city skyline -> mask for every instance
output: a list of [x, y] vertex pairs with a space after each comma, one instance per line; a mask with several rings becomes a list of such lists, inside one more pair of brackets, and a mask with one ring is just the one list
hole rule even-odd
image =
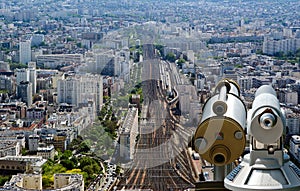
[[[251, 169], [256, 163], [247, 164], [263, 151], [263, 158], [278, 160], [284, 172], [298, 172], [300, 161], [300, 14], [300, 2], [295, 0], [286, 1], [224, 0], [203, 0], [165, 1], [149, 0], [139, 1], [129, 0], [113, 1], [90, 0], [14, 0], [0, 2], [0, 172], [0, 190], [26, 189], [75, 190], [131, 190], [135, 189], [164, 190], [183, 190], [199, 188], [225, 188], [235, 189], [247, 169]], [[253, 131], [246, 132], [246, 129], [254, 128], [264, 133], [256, 124], [251, 127], [246, 125], [246, 115], [251, 115], [254, 121], [260, 121], [262, 129], [271, 129], [276, 123], [277, 135], [286, 131], [286, 136], [267, 136], [263, 139]], [[262, 106], [265, 110], [260, 114], [250, 114], [252, 105], [255, 109], [260, 102], [256, 92], [263, 92], [266, 85], [274, 90], [266, 90], [264, 96], [274, 101]], [[209, 123], [216, 124], [225, 118], [225, 125], [212, 135]], [[218, 166], [223, 166], [228, 160], [233, 170], [221, 175]], [[227, 123], [235, 124], [234, 136], [228, 141], [231, 130], [223, 131]], [[280, 156], [287, 152], [295, 165]], [[238, 153], [231, 147], [233, 143], [240, 145]], [[249, 178], [249, 185], [255, 183], [255, 179]], [[235, 116], [235, 110], [239, 111], [239, 116]], [[260, 113], [262, 108], [253, 111]], [[243, 146], [251, 144], [250, 148]]]

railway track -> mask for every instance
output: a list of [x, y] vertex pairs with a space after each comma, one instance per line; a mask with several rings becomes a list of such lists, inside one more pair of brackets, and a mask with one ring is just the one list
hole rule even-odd
[[[186, 150], [188, 142], [188, 138], [184, 137], [187, 133], [184, 128], [179, 128], [176, 123], [178, 120], [175, 116], [171, 114], [171, 108], [175, 106], [166, 103], [165, 95], [163, 95], [159, 85], [159, 66], [160, 62], [153, 54], [153, 49], [148, 45], [144, 47], [144, 55], [146, 51], [147, 59], [143, 64], [142, 85], [144, 101], [143, 105], [147, 108], [146, 120], [145, 118], [140, 124], [140, 135], [139, 140], [136, 146], [136, 150], [134, 159], [130, 168], [126, 170], [118, 185], [117, 184], [118, 189], [151, 189], [155, 191], [176, 190], [182, 190], [194, 187], [193, 183], [194, 181], [191, 168], [192, 167], [188, 159]], [[180, 168], [176, 168], [176, 164], [180, 164]]]

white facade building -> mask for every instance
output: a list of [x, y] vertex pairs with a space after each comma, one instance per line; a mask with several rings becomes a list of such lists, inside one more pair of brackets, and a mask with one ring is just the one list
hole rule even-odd
[[19, 60], [21, 64], [26, 64], [31, 61], [31, 41], [29, 40], [25, 41], [23, 41], [19, 43], [19, 49], [20, 57], [19, 55], [20, 60]]
[[21, 81], [19, 85], [17, 87], [17, 97], [27, 104], [27, 106], [31, 106], [32, 102], [32, 85], [29, 81], [23, 82], [25, 81]]
[[17, 141], [0, 141], [0, 157], [9, 156], [18, 156], [20, 155], [21, 147], [20, 143]]
[[36, 67], [36, 63], [34, 62], [29, 62], [28, 65], [29, 81], [30, 83], [31, 81], [32, 87], [32, 93], [33, 95], [36, 94], [37, 78]]
[[286, 54], [286, 53], [291, 52], [296, 52], [296, 50], [300, 48], [300, 39], [298, 38], [289, 38], [285, 39], [275, 40], [273, 38], [265, 37], [263, 44], [263, 52], [264, 54], [273, 55], [276, 53], [282, 52]]
[[138, 109], [134, 107], [130, 108], [129, 109], [127, 115], [121, 129], [120, 134], [120, 156], [124, 158], [124, 159], [131, 160], [133, 159], [133, 157], [136, 141], [136, 137], [138, 134]]
[[16, 82], [18, 86], [22, 80], [24, 82], [29, 81], [29, 73], [28, 69], [24, 68], [20, 68], [22, 69], [17, 69], [15, 70], [16, 76]]
[[288, 131], [287, 133], [291, 135], [299, 135], [300, 133], [300, 114], [293, 113], [290, 113], [286, 114], [286, 123]]
[[29, 151], [38, 151], [39, 140], [39, 136], [37, 135], [30, 135], [28, 139], [28, 143]]
[[90, 101], [94, 101], [96, 105], [97, 111], [100, 111], [101, 108], [103, 103], [103, 81], [101, 76], [99, 75], [94, 75], [88, 74], [90, 75], [81, 75], [69, 76], [65, 79], [62, 79], [58, 80], [58, 85], [57, 89], [58, 95], [57, 102], [60, 103], [65, 103], [72, 104], [78, 107], [80, 103], [87, 103]]
[[37, 156], [42, 156], [44, 160], [45, 159], [49, 159], [54, 160], [55, 153], [55, 149], [53, 145], [48, 145], [50, 146], [42, 147], [38, 147], [37, 150]]
[[286, 92], [285, 95], [285, 103], [290, 104], [297, 105], [298, 103], [298, 93], [296, 92]]
[[[18, 175], [13, 175], [10, 181], [5, 183], [5, 184], [2, 189], [5, 190], [27, 191], [30, 190], [43, 190], [42, 187], [42, 174], [16, 174]], [[54, 177], [54, 188], [48, 189], [46, 190], [49, 191], [84, 191], [84, 180], [82, 175], [78, 174], [55, 174]]]
[[83, 55], [81, 54], [50, 54], [46, 55], [38, 55], [36, 59], [38, 60], [36, 61], [38, 66], [42, 66], [54, 69], [58, 66], [60, 65], [67, 64], [81, 64], [83, 59]]

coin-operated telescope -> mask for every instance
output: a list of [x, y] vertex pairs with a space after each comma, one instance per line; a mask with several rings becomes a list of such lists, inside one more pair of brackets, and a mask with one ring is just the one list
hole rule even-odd
[[250, 140], [250, 154], [245, 155], [242, 162], [230, 173], [225, 177], [224, 184], [227, 189], [239, 191], [260, 190], [300, 190], [300, 170], [289, 160], [289, 156], [284, 153], [283, 142], [283, 136], [285, 125], [285, 117], [282, 112], [274, 89], [270, 86], [260, 86], [256, 93], [254, 101], [252, 105], [252, 109], [248, 112], [247, 128]]
[[[203, 108], [203, 113], [201, 121], [193, 137], [195, 149], [201, 156], [205, 160], [217, 166], [223, 166], [231, 163], [241, 156], [244, 150], [246, 139], [244, 131], [246, 124], [246, 118], [247, 112], [243, 102], [240, 98], [240, 91], [237, 83], [228, 79], [221, 80], [216, 88], [213, 96], [208, 99]], [[221, 179], [223, 180], [225, 176]]]

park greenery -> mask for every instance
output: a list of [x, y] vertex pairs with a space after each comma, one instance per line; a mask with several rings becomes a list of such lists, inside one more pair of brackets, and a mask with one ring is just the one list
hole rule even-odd
[[107, 98], [106, 102], [102, 108], [98, 117], [98, 120], [93, 123], [90, 127], [83, 130], [81, 134], [84, 138], [84, 142], [88, 145], [92, 147], [92, 152], [97, 156], [103, 158], [101, 159], [106, 159], [114, 153], [114, 145], [113, 143], [117, 136], [117, 131], [119, 127], [117, 118], [110, 103], [110, 99]]
[[17, 63], [12, 63], [8, 66], [10, 66], [10, 70], [12, 70], [12, 71], [16, 69], [25, 68], [29, 67], [25, 64]]
[[[78, 174], [82, 174], [84, 179], [85, 185], [88, 186], [90, 182], [94, 180], [97, 175], [103, 173], [103, 170], [99, 164], [99, 160], [97, 158], [88, 156], [84, 154], [88, 151], [85, 143], [81, 137], [77, 137], [79, 138], [73, 140], [70, 146], [75, 152], [68, 150], [64, 151], [63, 153], [59, 151], [54, 160], [49, 159], [43, 166], [43, 170], [42, 179], [44, 188], [51, 188], [54, 182], [54, 178], [53, 175], [59, 173]], [[80, 153], [76, 155], [72, 153]]]

